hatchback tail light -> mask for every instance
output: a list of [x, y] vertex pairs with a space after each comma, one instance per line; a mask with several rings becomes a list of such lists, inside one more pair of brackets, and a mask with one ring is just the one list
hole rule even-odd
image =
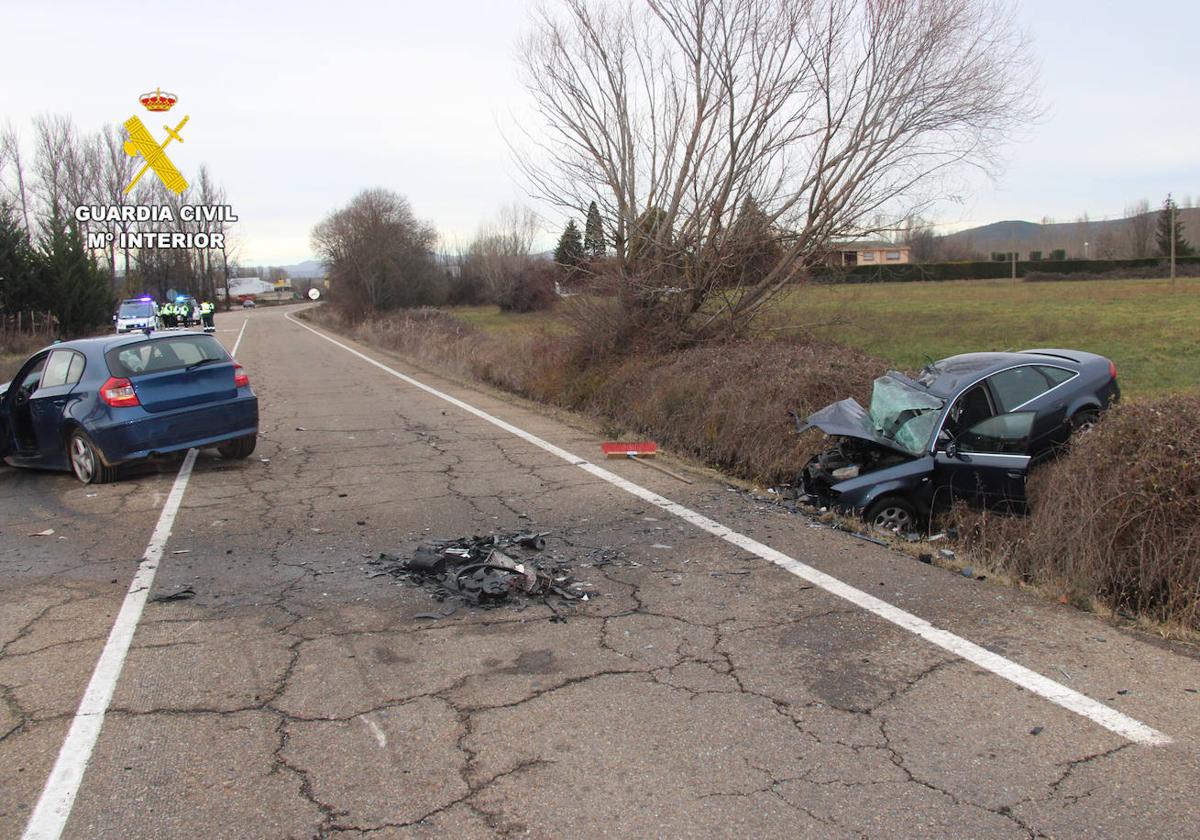
[[243, 367], [235, 362], [234, 367], [234, 375], [235, 387], [239, 388], [249, 386], [249, 377], [244, 371]]
[[1109, 363], [1109, 373], [1111, 378], [1115, 380], [1117, 377], [1117, 370], [1116, 366], [1114, 362], [1110, 360]]
[[141, 405], [130, 380], [124, 378], [110, 377], [101, 387], [99, 393], [100, 399], [110, 407], [129, 407]]

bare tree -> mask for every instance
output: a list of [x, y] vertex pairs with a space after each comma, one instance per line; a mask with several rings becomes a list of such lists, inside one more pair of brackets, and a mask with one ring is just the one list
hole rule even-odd
[[34, 119], [34, 141], [35, 145], [34, 170], [36, 178], [34, 190], [41, 204], [41, 214], [46, 218], [67, 219], [73, 211], [70, 201], [83, 193], [82, 185], [75, 182], [79, 174], [79, 167], [75, 164], [77, 137], [73, 122], [68, 116], [43, 114]]
[[0, 136], [0, 180], [3, 185], [6, 194], [21, 211], [26, 234], [32, 236], [34, 232], [30, 222], [29, 192], [26, 181], [25, 168], [21, 152], [20, 138], [16, 130], [10, 124]]
[[1127, 218], [1126, 228], [1129, 241], [1129, 250], [1135, 259], [1144, 259], [1151, 256], [1151, 246], [1155, 224], [1155, 219], [1151, 212], [1149, 200], [1143, 199], [1126, 207], [1125, 214]]
[[460, 265], [468, 283], [479, 283], [484, 300], [498, 302], [511, 292], [511, 286], [527, 272], [532, 260], [532, 248], [539, 229], [539, 222], [536, 213], [528, 207], [513, 203], [502, 208], [493, 222], [483, 225], [466, 250]]
[[[101, 159], [100, 172], [100, 192], [103, 204], [121, 207], [128, 205], [132, 200], [124, 191], [136, 172], [137, 159], [125, 153], [121, 128], [107, 123], [100, 131]], [[111, 272], [116, 275], [117, 244], [122, 234], [130, 231], [135, 223], [118, 221], [109, 223], [109, 232], [114, 235], [109, 244], [107, 255]], [[122, 256], [123, 268], [127, 277], [130, 269], [130, 251], [125, 247]]]
[[[681, 288], [669, 313], [691, 336], [703, 335], [722, 322], [737, 331], [781, 288], [807, 274], [839, 238], [881, 233], [937, 197], [938, 180], [963, 162], [991, 169], [997, 149], [1012, 129], [1033, 115], [1031, 61], [1007, 0], [648, 0], [645, 4], [612, 0], [562, 0], [562, 13], [539, 12], [521, 50], [522, 77], [543, 124], [529, 127], [517, 159], [537, 196], [582, 215], [594, 199], [612, 224], [620, 271], [629, 286], [651, 291], [641, 301], [663, 301], [654, 289]], [[732, 223], [747, 201], [759, 208], [785, 247], [771, 270], [732, 291], [720, 283], [737, 226]]]
[[[195, 254], [196, 270], [200, 297], [206, 300], [212, 300], [215, 296], [216, 285], [214, 260], [218, 250], [210, 248], [197, 249]], [[215, 184], [206, 165], [201, 165], [194, 183], [195, 192], [194, 197], [195, 203], [208, 207], [225, 203], [225, 191]], [[210, 237], [221, 228], [222, 224], [212, 219], [205, 219], [202, 214], [187, 225], [195, 233], [204, 233]]]
[[433, 261], [432, 247], [438, 238], [432, 226], [416, 218], [407, 199], [387, 189], [370, 189], [359, 193], [348, 206], [332, 213], [313, 228], [312, 235], [313, 246], [327, 264], [337, 306], [352, 317], [359, 318], [371, 313], [402, 307], [438, 304], [443, 296], [439, 276]]
[[234, 235], [229, 231], [228, 224], [223, 221], [219, 223], [221, 230], [226, 233], [220, 252], [222, 267], [222, 281], [224, 292], [225, 307], [227, 311], [232, 305], [230, 286], [230, 278], [238, 275], [238, 258], [240, 254], [240, 243], [236, 241]]
[[931, 263], [939, 260], [941, 253], [941, 242], [932, 225], [922, 219], [910, 217], [906, 222], [903, 231], [903, 242], [909, 246], [911, 260], [916, 263]]

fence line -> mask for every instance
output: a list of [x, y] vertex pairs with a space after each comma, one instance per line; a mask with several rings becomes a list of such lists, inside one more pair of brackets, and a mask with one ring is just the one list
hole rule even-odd
[[58, 318], [48, 311], [39, 312], [30, 310], [11, 313], [0, 312], [0, 334], [7, 338], [19, 336], [36, 337], [40, 336], [48, 338], [54, 336], [58, 329]]

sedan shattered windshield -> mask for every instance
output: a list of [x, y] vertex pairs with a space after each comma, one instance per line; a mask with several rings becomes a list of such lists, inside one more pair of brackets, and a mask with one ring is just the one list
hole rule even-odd
[[893, 375], [889, 374], [875, 379], [869, 413], [876, 431], [912, 454], [920, 454], [929, 441], [944, 401], [924, 391], [918, 389]]

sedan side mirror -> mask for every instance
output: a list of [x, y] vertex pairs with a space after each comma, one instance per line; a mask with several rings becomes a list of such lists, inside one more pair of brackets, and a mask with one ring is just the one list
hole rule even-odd
[[956, 441], [951, 441], [946, 445], [945, 452], [947, 457], [956, 459], [960, 457], [959, 450]]

